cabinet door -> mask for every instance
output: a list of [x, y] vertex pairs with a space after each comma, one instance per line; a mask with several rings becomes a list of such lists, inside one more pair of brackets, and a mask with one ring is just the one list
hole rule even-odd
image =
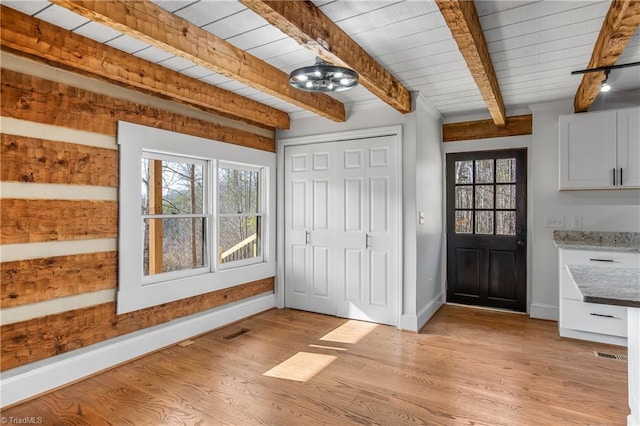
[[628, 108], [618, 110], [617, 132], [618, 140], [617, 163], [618, 171], [618, 177], [621, 181], [622, 187], [640, 187], [640, 108]]
[[602, 112], [568, 115], [560, 117], [560, 189], [578, 189], [611, 187], [614, 185], [613, 178], [613, 173], [616, 168], [616, 111], [604, 111]]

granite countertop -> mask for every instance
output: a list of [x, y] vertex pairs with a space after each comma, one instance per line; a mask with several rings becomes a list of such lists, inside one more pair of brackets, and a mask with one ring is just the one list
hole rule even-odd
[[617, 268], [597, 266], [573, 265], [567, 265], [567, 269], [581, 292], [583, 301], [593, 303], [615, 305], [640, 308], [640, 269], [632, 268]]
[[589, 249], [615, 251], [619, 251], [640, 252], [640, 232], [613, 232], [591, 231], [571, 231], [555, 230], [553, 233], [553, 239], [557, 247], [562, 248]]

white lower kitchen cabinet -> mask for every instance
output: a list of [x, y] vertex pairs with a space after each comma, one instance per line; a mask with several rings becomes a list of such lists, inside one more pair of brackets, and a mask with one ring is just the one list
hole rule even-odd
[[560, 336], [626, 346], [627, 342], [627, 308], [623, 306], [606, 305], [583, 302], [580, 291], [566, 268], [567, 265], [589, 265], [616, 268], [638, 268], [640, 261], [640, 255], [636, 252], [590, 250], [559, 248], [559, 254], [560, 275], [559, 326]]

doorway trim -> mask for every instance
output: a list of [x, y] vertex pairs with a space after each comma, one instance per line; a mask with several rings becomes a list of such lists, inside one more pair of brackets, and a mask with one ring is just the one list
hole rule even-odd
[[[527, 148], [511, 148], [496, 150], [469, 151], [446, 154], [446, 179], [445, 183], [446, 201], [447, 256], [447, 299], [465, 305], [526, 312], [528, 291], [527, 268], [528, 253], [527, 248], [528, 224], [527, 187], [528, 169]], [[499, 181], [497, 163], [501, 158], [514, 160], [513, 180]], [[455, 214], [460, 211], [471, 213], [471, 230], [458, 232], [453, 229], [457, 220]], [[498, 224], [498, 213], [506, 211], [513, 214], [514, 226], [513, 233], [505, 229], [500, 234]], [[471, 181], [458, 183], [455, 165], [459, 162], [471, 163]], [[487, 181], [477, 181], [477, 161], [491, 161], [491, 175]], [[513, 205], [498, 206], [499, 194], [498, 189], [505, 186], [513, 191]], [[478, 212], [490, 214], [491, 232], [478, 232], [477, 224]], [[458, 188], [470, 188], [472, 194], [469, 205], [459, 207], [456, 203]], [[492, 188], [489, 206], [477, 204], [478, 188], [488, 186]], [[476, 289], [464, 288], [460, 294], [457, 290], [459, 284], [469, 283], [469, 279], [475, 282]], [[473, 263], [468, 270], [456, 262], [461, 258]], [[493, 277], [494, 265], [499, 276]], [[507, 284], [507, 289], [502, 287], [503, 279]], [[467, 277], [459, 282], [460, 274]], [[513, 257], [504, 257], [508, 252]], [[495, 283], [501, 288], [494, 288]]]
[[[400, 167], [396, 170], [397, 178], [397, 190], [402, 194], [402, 182], [403, 178], [402, 161], [402, 125], [330, 133], [306, 136], [278, 139], [276, 152], [277, 160], [276, 182], [277, 194], [277, 245], [276, 249], [277, 259], [276, 277], [274, 290], [275, 294], [276, 308], [285, 308], [285, 290], [284, 286], [285, 268], [285, 223], [284, 219], [285, 211], [284, 191], [285, 187], [285, 171], [284, 167], [285, 157], [284, 152], [286, 146], [301, 145], [329, 142], [336, 142], [387, 136], [395, 136], [399, 145]], [[403, 213], [402, 202], [396, 206], [398, 221], [398, 231], [400, 235], [397, 242], [397, 251], [400, 261], [397, 274], [397, 288], [396, 327], [400, 327], [401, 323], [404, 287], [403, 276], [404, 263], [403, 248]]]
[[[484, 151], [523, 148], [527, 149], [527, 192], [529, 201], [527, 205], [527, 265], [532, 265], [533, 248], [536, 243], [536, 239], [533, 233], [534, 207], [532, 186], [533, 182], [532, 173], [535, 153], [532, 147], [533, 140], [531, 135], [483, 139], [443, 143], [442, 156], [442, 175], [443, 183], [446, 182], [446, 154], [476, 151]], [[532, 295], [535, 284], [533, 280], [533, 267], [527, 267], [527, 290], [526, 313], [533, 318], [541, 318], [554, 319], [550, 316], [541, 315], [546, 312], [553, 306], [532, 305]], [[442, 268], [446, 271], [448, 249], [446, 227], [446, 192], [443, 186], [443, 226], [444, 232], [441, 252], [442, 260]], [[443, 279], [444, 283], [444, 299], [447, 304], [446, 293], [446, 274]]]

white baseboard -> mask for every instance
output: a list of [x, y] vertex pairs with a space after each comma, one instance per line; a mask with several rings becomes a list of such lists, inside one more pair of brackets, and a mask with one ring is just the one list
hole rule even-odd
[[549, 320], [558, 321], [559, 315], [559, 310], [558, 306], [553, 305], [541, 304], [535, 304], [531, 303], [529, 314], [531, 318], [542, 319]]
[[443, 294], [441, 293], [421, 310], [418, 314], [417, 332], [419, 331], [444, 304], [443, 298]]
[[0, 407], [5, 407], [51, 390], [151, 352], [266, 310], [275, 307], [275, 294], [261, 295], [239, 302], [145, 329], [74, 351], [10, 370], [1, 375], [0, 384]]
[[400, 319], [400, 323], [399, 327], [401, 330], [416, 331], [417, 333], [417, 316], [415, 315], [407, 314], [403, 314]]
[[444, 303], [443, 300], [443, 294], [441, 293], [424, 307], [417, 315], [402, 315], [399, 329], [418, 332], [437, 311]]
[[596, 333], [585, 332], [577, 330], [570, 329], [559, 327], [558, 331], [560, 336], [563, 337], [582, 340], [591, 341], [608, 344], [627, 347], [628, 345], [627, 338], [625, 337], [615, 336]]

